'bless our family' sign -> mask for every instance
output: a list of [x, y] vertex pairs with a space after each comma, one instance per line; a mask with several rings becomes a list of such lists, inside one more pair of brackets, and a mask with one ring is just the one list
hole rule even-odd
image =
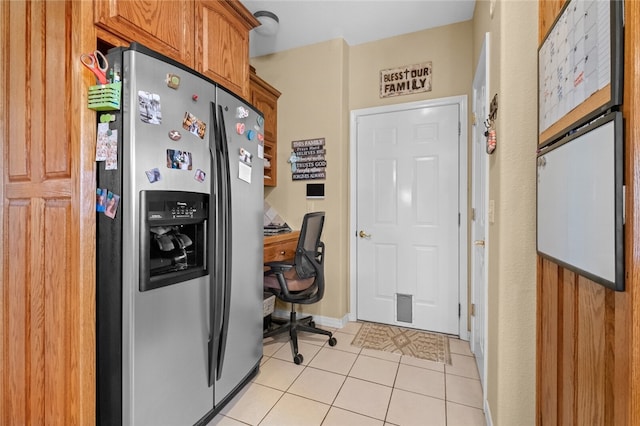
[[432, 62], [424, 62], [426, 63], [410, 65], [392, 69], [380, 70], [380, 97], [382, 98], [409, 94], [430, 91], [432, 90]]

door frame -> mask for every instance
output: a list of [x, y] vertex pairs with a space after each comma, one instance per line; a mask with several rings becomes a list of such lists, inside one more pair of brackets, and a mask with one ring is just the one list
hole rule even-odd
[[[475, 322], [479, 320], [483, 331], [483, 364], [481, 382], [483, 389], [483, 395], [486, 395], [487, 357], [488, 348], [487, 347], [488, 325], [487, 316], [489, 268], [489, 219], [488, 215], [489, 199], [489, 170], [490, 164], [489, 155], [484, 155], [483, 159], [484, 163], [484, 215], [485, 219], [484, 228], [484, 251], [483, 298], [482, 302], [484, 306], [482, 318], [478, 317], [471, 317], [470, 348], [474, 354], [475, 332]], [[472, 110], [475, 114], [476, 85], [483, 83], [486, 89], [484, 102], [485, 111], [489, 111], [490, 97], [490, 74], [489, 61], [490, 33], [486, 32], [484, 37], [472, 85], [473, 98], [472, 103]], [[471, 303], [477, 302], [476, 297], [479, 285], [476, 280], [474, 255], [470, 256], [470, 268]], [[471, 174], [471, 184], [472, 208], [473, 204], [474, 190], [476, 186], [474, 169], [475, 156], [472, 155]], [[484, 126], [484, 117], [476, 117], [476, 126]], [[475, 222], [471, 221], [470, 227], [472, 237]], [[484, 76], [484, 81], [478, 80]], [[472, 140], [472, 151], [474, 145]]]
[[458, 245], [459, 267], [458, 275], [459, 309], [458, 331], [460, 339], [469, 341], [468, 316], [469, 285], [468, 266], [469, 239], [468, 200], [469, 187], [468, 176], [468, 104], [467, 95], [462, 95], [443, 98], [352, 110], [350, 114], [350, 232], [349, 247], [350, 259], [349, 265], [350, 271], [350, 306], [349, 321], [357, 321], [357, 241], [357, 206], [356, 202], [357, 180], [357, 119], [362, 116], [374, 114], [389, 113], [418, 108], [429, 108], [455, 104], [459, 109], [459, 167], [458, 180], [459, 226]]

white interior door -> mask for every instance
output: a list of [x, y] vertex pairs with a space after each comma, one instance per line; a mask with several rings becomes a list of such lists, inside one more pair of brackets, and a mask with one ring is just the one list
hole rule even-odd
[[488, 80], [487, 59], [488, 33], [483, 45], [474, 79], [472, 108], [474, 116], [472, 135], [473, 144], [472, 165], [472, 215], [471, 232], [473, 244], [471, 257], [472, 295], [472, 325], [471, 348], [477, 363], [480, 379], [484, 383], [486, 314], [487, 258], [487, 198], [488, 192], [487, 169], [486, 138], [484, 133], [486, 129], [485, 122], [488, 116], [488, 106], [487, 84]]
[[459, 146], [460, 106], [456, 103], [358, 116], [356, 124], [357, 168], [356, 177], [357, 243], [357, 315], [359, 319], [453, 334], [459, 333]]

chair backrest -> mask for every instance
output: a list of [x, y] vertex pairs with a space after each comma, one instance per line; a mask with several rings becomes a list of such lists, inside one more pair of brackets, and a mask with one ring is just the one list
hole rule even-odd
[[310, 259], [317, 259], [321, 245], [321, 236], [323, 228], [325, 216], [325, 212], [308, 213], [304, 216], [295, 256], [295, 267], [299, 278], [309, 278], [317, 275], [317, 261], [315, 267]]

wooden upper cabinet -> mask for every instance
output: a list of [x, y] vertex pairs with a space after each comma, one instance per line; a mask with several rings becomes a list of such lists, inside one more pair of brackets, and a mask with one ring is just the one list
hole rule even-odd
[[132, 0], [94, 0], [94, 22], [98, 28], [108, 33], [99, 32], [99, 37], [109, 39], [109, 33], [127, 41], [135, 41], [191, 67], [194, 67], [194, 17], [195, 13], [193, 0], [189, 1], [154, 1]]
[[196, 0], [196, 9], [195, 41], [196, 49], [196, 70], [211, 78], [231, 91], [245, 99], [249, 99], [249, 31], [260, 23], [238, 0], [216, 1]]
[[264, 186], [277, 186], [277, 105], [278, 99], [281, 94], [278, 90], [273, 87], [256, 75], [255, 70], [251, 66], [250, 81], [250, 96], [249, 100], [251, 104], [264, 114], [264, 157], [265, 161], [264, 176]]
[[277, 140], [277, 103], [281, 93], [276, 89], [263, 80], [253, 72], [250, 74], [250, 103], [264, 114], [264, 134], [266, 139], [273, 141]]

